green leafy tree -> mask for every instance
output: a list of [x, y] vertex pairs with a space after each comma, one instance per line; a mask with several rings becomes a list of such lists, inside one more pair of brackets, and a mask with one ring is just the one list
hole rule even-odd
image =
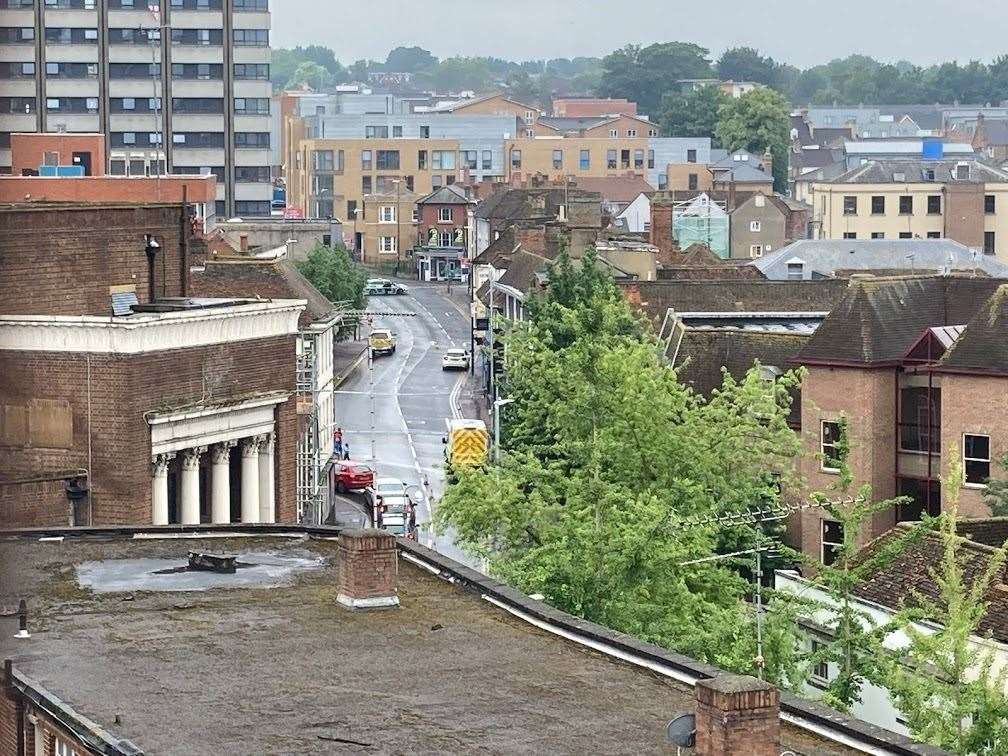
[[717, 61], [716, 68], [718, 76], [723, 80], [746, 81], [752, 81], [771, 86], [776, 84], [777, 63], [771, 58], [762, 56], [756, 49], [749, 47], [739, 47], [726, 50]]
[[853, 478], [849, 465], [850, 446], [846, 419], [840, 419], [840, 437], [835, 448], [835, 457], [822, 461], [839, 470], [837, 482], [832, 489], [816, 496], [829, 516], [842, 530], [842, 544], [835, 550], [831, 564], [810, 563], [816, 570], [810, 581], [829, 598], [815, 608], [816, 621], [826, 629], [830, 638], [821, 648], [807, 656], [809, 669], [821, 663], [832, 664], [838, 672], [828, 683], [822, 699], [830, 705], [847, 713], [859, 701], [865, 682], [884, 685], [884, 676], [880, 662], [885, 653], [883, 641], [894, 628], [893, 623], [877, 623], [869, 612], [861, 608], [854, 594], [855, 589], [869, 577], [885, 567], [904, 551], [913, 540], [920, 537], [920, 529], [909, 529], [881, 542], [879, 548], [858, 552], [858, 536], [877, 512], [896, 507], [900, 499], [874, 501], [871, 486], [865, 483], [852, 493]]
[[438, 64], [438, 58], [428, 51], [417, 46], [409, 47], [400, 46], [393, 49], [389, 52], [384, 65], [385, 71], [398, 72], [409, 72], [428, 71], [434, 69]]
[[[453, 527], [460, 545], [488, 560], [491, 571], [526, 592], [540, 592], [556, 607], [722, 666], [756, 672], [754, 612], [745, 599], [749, 585], [730, 562], [702, 561], [715, 553], [722, 529], [717, 526], [674, 527], [672, 519], [737, 510], [779, 494], [766, 468], [785, 469], [798, 444], [787, 424], [788, 384], [763, 382], [755, 370], [738, 382], [730, 381], [708, 402], [693, 393], [664, 362], [647, 325], [636, 317], [590, 251], [577, 263], [562, 256], [549, 272], [546, 293], [531, 300], [527, 320], [513, 325], [504, 337], [507, 349], [503, 394], [512, 399], [502, 421], [505, 451], [501, 464], [461, 471], [438, 507], [438, 522]], [[767, 613], [764, 672], [776, 682], [785, 682], [793, 665], [793, 622], [782, 600]]]
[[[928, 575], [936, 590], [933, 595], [914, 590], [905, 610], [898, 615], [898, 625], [909, 641], [889, 662], [888, 688], [914, 736], [957, 754], [1003, 754], [1008, 752], [1008, 697], [1005, 693], [1008, 670], [996, 667], [993, 650], [977, 644], [976, 639], [986, 637], [980, 626], [989, 609], [986, 598], [994, 583], [1001, 580], [1006, 557], [1004, 545], [988, 554], [962, 548], [965, 539], [957, 533], [958, 493], [962, 483], [962, 467], [957, 462], [945, 482], [946, 506], [937, 523], [943, 553], [937, 567], [929, 568]], [[934, 624], [933, 630], [920, 626], [920, 619]]]
[[606, 56], [602, 61], [603, 70], [598, 92], [600, 96], [625, 97], [638, 103], [644, 113], [657, 112], [663, 93], [680, 89], [679, 80], [694, 78], [706, 78], [712, 75], [708, 50], [692, 43], [676, 42], [666, 42], [647, 46], [629, 45]]
[[717, 86], [707, 86], [685, 93], [668, 93], [664, 95], [658, 121], [665, 135], [673, 137], [710, 137], [716, 145], [717, 139], [716, 131], [719, 120], [720, 109], [727, 103], [729, 98]]
[[354, 262], [345, 248], [340, 245], [328, 246], [317, 244], [304, 259], [296, 263], [297, 269], [331, 302], [347, 302], [359, 310], [364, 304], [363, 290], [367, 279], [367, 274], [363, 267]]
[[314, 62], [306, 61], [300, 64], [286, 83], [285, 88], [290, 89], [298, 88], [306, 85], [318, 91], [322, 91], [332, 84], [332, 76], [326, 68]]
[[736, 99], [731, 99], [719, 110], [720, 118], [716, 132], [721, 145], [729, 150], [746, 149], [760, 155], [769, 148], [773, 158], [773, 171], [775, 187], [779, 192], [786, 188], [790, 134], [790, 117], [787, 103], [781, 94], [769, 88], [758, 88]]
[[347, 80], [346, 70], [336, 58], [333, 50], [327, 47], [316, 45], [310, 45], [306, 47], [296, 47], [292, 49], [275, 49], [272, 54], [271, 71], [271, 79], [275, 87], [280, 88], [290, 86], [289, 82], [293, 79], [298, 68], [305, 63], [314, 63], [328, 71], [327, 85], [331, 83], [340, 83]]
[[[1000, 479], [992, 478], [987, 481], [987, 489], [984, 496], [985, 502], [990, 507], [992, 515], [998, 517], [1008, 516], [1008, 479]], [[1004, 472], [1008, 472], [1008, 453], [1000, 458], [998, 463]]]

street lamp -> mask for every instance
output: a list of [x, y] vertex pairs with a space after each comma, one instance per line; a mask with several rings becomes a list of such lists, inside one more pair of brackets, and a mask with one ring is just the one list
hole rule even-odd
[[500, 463], [500, 408], [515, 401], [511, 398], [498, 398], [493, 402], [494, 412], [494, 459], [495, 463]]

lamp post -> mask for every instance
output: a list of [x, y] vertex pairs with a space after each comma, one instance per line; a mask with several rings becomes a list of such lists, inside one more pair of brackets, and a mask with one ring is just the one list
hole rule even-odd
[[494, 459], [495, 463], [500, 463], [500, 408], [515, 401], [510, 398], [498, 398], [493, 402], [494, 412]]

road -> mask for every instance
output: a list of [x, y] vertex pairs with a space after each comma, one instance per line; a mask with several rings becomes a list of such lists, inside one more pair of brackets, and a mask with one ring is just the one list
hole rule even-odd
[[[471, 392], [474, 384], [468, 372], [441, 370], [441, 356], [446, 347], [469, 347], [469, 321], [463, 298], [464, 287], [453, 287], [455, 297], [448, 297], [444, 284], [409, 283], [409, 295], [370, 297], [367, 310], [373, 314], [373, 328], [389, 328], [398, 339], [395, 354], [375, 358], [370, 365], [365, 362], [338, 389], [336, 399], [336, 421], [343, 431], [343, 440], [350, 445], [350, 458], [372, 462], [379, 477], [398, 477], [408, 484], [423, 486], [428, 493], [426, 504], [418, 508], [419, 541], [469, 566], [479, 566], [455, 545], [452, 531], [435, 535], [430, 521], [445, 487], [443, 467], [443, 440], [447, 418], [473, 415]], [[360, 496], [344, 503], [357, 507], [353, 511], [359, 518], [366, 509]], [[346, 511], [337, 517], [346, 521]]]

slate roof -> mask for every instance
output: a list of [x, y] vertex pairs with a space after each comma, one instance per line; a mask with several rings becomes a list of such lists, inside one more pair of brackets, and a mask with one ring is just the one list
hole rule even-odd
[[983, 129], [985, 140], [987, 145], [1008, 145], [1008, 119], [984, 119], [983, 124]]
[[523, 249], [520, 249], [512, 255], [510, 263], [505, 272], [498, 281], [499, 285], [509, 286], [523, 293], [528, 293], [532, 288], [538, 277], [546, 269], [549, 259]]
[[802, 281], [781, 281], [722, 279], [707, 278], [706, 280], [685, 280], [625, 283], [628, 293], [639, 292], [638, 307], [659, 326], [669, 307], [679, 312], [812, 312], [830, 311], [848, 289], [848, 282], [840, 280]]
[[971, 321], [979, 308], [1003, 282], [995, 279], [948, 277], [904, 277], [900, 278], [853, 279], [839, 302], [796, 358], [799, 363], [820, 364], [885, 365], [899, 362], [913, 343], [930, 327], [963, 324]]
[[589, 129], [609, 121], [613, 120], [612, 116], [605, 116], [577, 117], [566, 117], [544, 116], [539, 118], [538, 123], [562, 132], [565, 131], [579, 131], [583, 129]]
[[493, 241], [487, 248], [473, 259], [473, 265], [492, 265], [498, 268], [506, 267], [506, 263], [517, 247], [514, 237], [513, 228], [509, 227], [501, 232], [498, 238]]
[[[932, 181], [939, 183], [954, 182], [965, 183], [966, 181], [954, 178], [956, 166], [964, 161], [970, 165], [970, 177], [967, 181], [976, 182], [1008, 182], [1008, 172], [979, 160], [928, 160], [918, 159], [890, 159], [874, 160], [847, 171], [832, 179], [830, 183], [843, 184], [856, 184], [899, 183], [924, 183]], [[934, 179], [927, 179], [924, 171], [934, 171]], [[893, 174], [902, 174], [905, 178], [899, 179]]]
[[299, 315], [299, 328], [305, 328], [314, 323], [328, 321], [336, 315], [337, 311], [331, 302], [301, 274], [291, 260], [284, 258], [266, 260], [242, 257], [225, 257], [206, 261], [205, 268], [202, 272], [194, 272], [191, 277], [192, 295], [205, 297], [238, 296], [271, 299], [307, 299], [307, 308]]
[[939, 369], [1008, 373], [1008, 284], [1000, 286], [996, 289], [968, 323], [964, 331], [945, 354], [939, 364]]
[[[939, 567], [943, 552], [943, 546], [937, 534], [929, 533], [919, 541], [908, 546], [890, 563], [879, 570], [852, 591], [856, 595], [895, 610], [916, 604], [914, 597], [915, 592], [932, 599], [938, 599], [938, 589], [929, 574], [930, 570]], [[996, 641], [1008, 642], [1008, 592], [1004, 588], [1004, 573], [999, 577], [995, 577], [984, 599], [988, 604], [987, 610], [978, 627], [980, 634], [990, 633]], [[993, 553], [992, 546], [967, 540], [962, 542], [958, 550], [958, 555], [964, 570], [964, 582], [971, 586], [986, 567]], [[869, 544], [862, 553], [867, 556], [882, 548], [900, 533], [897, 527]], [[975, 526], [967, 520], [960, 524], [961, 531], [969, 532]]]
[[840, 272], [867, 271], [940, 272], [947, 266], [953, 270], [971, 273], [976, 271], [986, 276], [1008, 278], [1008, 266], [993, 256], [975, 252], [961, 243], [949, 239], [859, 240], [804, 240], [795, 241], [747, 264], [758, 269], [769, 279], [783, 280], [787, 278], [787, 264], [797, 259], [804, 263], [807, 270], [822, 276], [833, 276]]
[[473, 203], [465, 194], [463, 190], [454, 185], [444, 185], [417, 200], [415, 204], [438, 204], [442, 205], [451, 204], [457, 204], [466, 205]]
[[601, 203], [601, 197], [598, 193], [576, 188], [554, 187], [536, 187], [534, 188], [507, 188], [496, 192], [479, 204], [474, 212], [476, 217], [491, 220], [517, 220], [550, 219], [556, 218], [561, 205], [579, 203]]

